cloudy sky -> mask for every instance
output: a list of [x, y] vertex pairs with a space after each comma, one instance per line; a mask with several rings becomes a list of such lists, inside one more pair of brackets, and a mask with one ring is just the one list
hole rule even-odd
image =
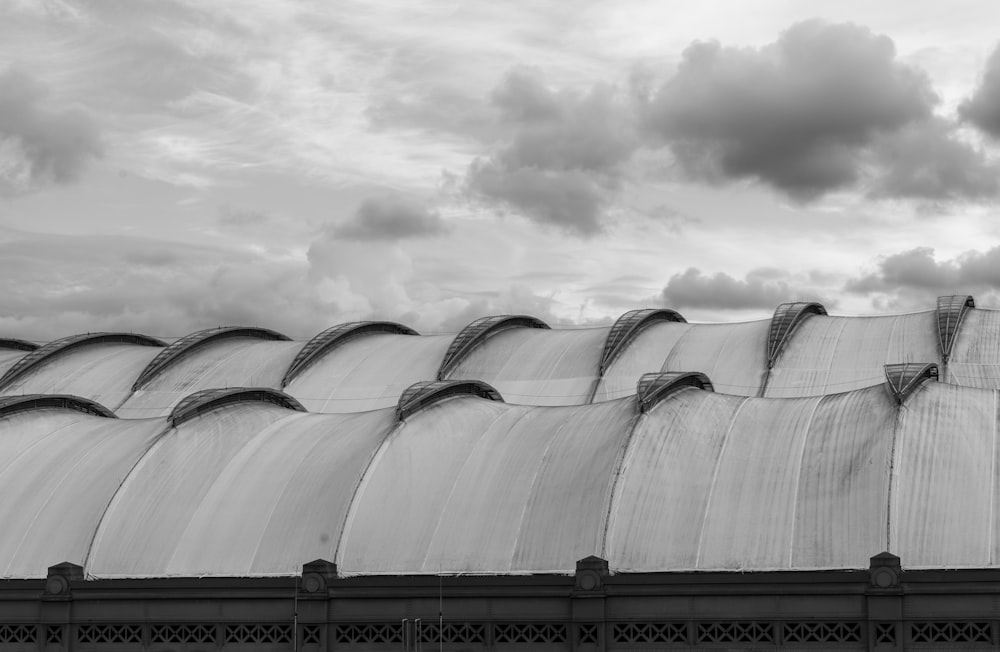
[[667, 305], [694, 322], [766, 318], [782, 300], [819, 299], [833, 315], [929, 310], [939, 294], [973, 293], [981, 307], [1000, 308], [1000, 4], [976, 0], [889, 2], [785, 0], [690, 2], [663, 0], [490, 2], [451, 0], [225, 0], [6, 0], [0, 12], [0, 335], [43, 340], [88, 330], [131, 330], [168, 337], [219, 324], [259, 324], [304, 338], [341, 321], [369, 318], [400, 320], [424, 332], [454, 331], [483, 314], [528, 313], [562, 326], [607, 324], [627, 309]]

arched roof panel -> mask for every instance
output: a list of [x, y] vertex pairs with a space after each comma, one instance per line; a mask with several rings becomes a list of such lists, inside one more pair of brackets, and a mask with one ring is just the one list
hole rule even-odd
[[635, 395], [637, 380], [645, 373], [660, 371], [673, 348], [686, 332], [695, 325], [684, 322], [673, 322], [666, 321], [652, 323], [642, 329], [629, 344], [605, 370], [599, 381], [592, 400], [596, 403]]
[[396, 410], [397, 418], [403, 420], [435, 404], [452, 397], [467, 396], [502, 402], [503, 398], [498, 391], [485, 382], [474, 380], [449, 380], [445, 381], [423, 381], [416, 383], [405, 390], [400, 397]]
[[662, 401], [681, 390], [688, 388], [694, 388], [706, 391], [714, 391], [713, 385], [707, 376], [699, 372], [655, 372], [644, 374], [638, 381], [636, 394], [639, 410], [644, 413], [651, 410]]
[[102, 405], [91, 400], [73, 395], [51, 394], [29, 394], [25, 395], [6, 396], [0, 397], [0, 418], [21, 412], [47, 408], [53, 408], [73, 410], [100, 417], [117, 418], [112, 411]]
[[300, 342], [249, 337], [230, 336], [201, 344], [196, 350], [173, 361], [169, 366], [158, 373], [130, 396], [115, 412], [122, 418], [144, 418], [168, 415], [179, 401], [200, 390], [230, 387], [279, 387], [283, 375], [289, 364], [301, 348]]
[[912, 393], [928, 379], [937, 380], [938, 376], [938, 369], [935, 363], [903, 363], [885, 365], [884, 370], [885, 377], [888, 388], [898, 404], [903, 404]]
[[477, 378], [490, 383], [502, 394], [507, 402], [518, 404], [552, 406], [585, 404], [590, 402], [598, 379], [601, 352], [609, 332], [609, 328], [597, 328], [554, 330], [535, 328], [515, 328], [496, 334], [470, 352], [453, 369], [450, 378]]
[[266, 328], [238, 326], [227, 326], [201, 330], [189, 334], [173, 342], [156, 356], [142, 372], [136, 380], [133, 386], [133, 390], [138, 390], [148, 383], [157, 375], [206, 344], [222, 339], [237, 337], [284, 341], [291, 340], [287, 336]]
[[[494, 573], [572, 571], [575, 560], [599, 552], [615, 469], [635, 411], [631, 399], [594, 405], [548, 408], [519, 406], [480, 401], [452, 402], [435, 409], [433, 415], [407, 422], [392, 435], [373, 463], [355, 501], [337, 562], [345, 573], [452, 572]], [[392, 534], [406, 531], [406, 538]]]
[[6, 371], [0, 379], [0, 388], [6, 389], [14, 380], [35, 368], [75, 349], [86, 346], [109, 343], [122, 343], [142, 346], [165, 347], [165, 342], [156, 338], [138, 334], [118, 332], [104, 332], [72, 335], [48, 343], [26, 354], [10, 367]]
[[[139, 461], [108, 505], [96, 533], [86, 570], [98, 576], [165, 576], [171, 574], [171, 565], [191, 520], [220, 476], [243, 448], [265, 433], [274, 434], [269, 428], [282, 421], [304, 415], [266, 402], [250, 402], [207, 413], [203, 418], [184, 422], [173, 429], [165, 419], [142, 420], [157, 422], [168, 429]], [[231, 532], [221, 528], [221, 522], [209, 529], [219, 544], [235, 547], [242, 545]], [[229, 495], [227, 508], [237, 514], [257, 506], [241, 495]], [[201, 568], [205, 565], [189, 556], [186, 565]], [[267, 473], [282, 473], [283, 469], [271, 468]]]
[[972, 308], [966, 310], [961, 326], [960, 335], [955, 338], [947, 365], [947, 382], [966, 386], [984, 388], [1000, 388], [1000, 310], [992, 310]]
[[99, 519], [118, 487], [135, 463], [165, 426], [161, 420], [128, 421], [104, 418], [69, 410], [24, 411], [0, 420], [0, 516], [3, 520], [5, 536], [0, 537], [0, 577], [9, 578], [45, 577], [47, 568], [57, 559], [83, 565]]
[[0, 349], [0, 375], [4, 374], [7, 370], [27, 354], [26, 351], [14, 349]]
[[0, 349], [23, 351], [27, 352], [36, 350], [40, 345], [36, 343], [21, 339], [13, 338], [6, 338], [0, 337]]
[[263, 387], [239, 387], [237, 388], [218, 388], [201, 390], [187, 396], [175, 405], [169, 418], [174, 428], [186, 421], [214, 410], [233, 404], [247, 402], [261, 402], [273, 404], [286, 409], [298, 411], [305, 411], [304, 407], [295, 399], [289, 395], [279, 390]]
[[651, 324], [664, 321], [686, 323], [684, 317], [674, 310], [664, 309], [639, 309], [629, 311], [620, 316], [612, 326], [609, 332], [602, 352], [599, 372], [602, 376], [608, 368], [640, 333]]
[[341, 413], [365, 411], [395, 407], [403, 391], [414, 383], [435, 378], [443, 355], [453, 338], [448, 335], [420, 336], [385, 334], [380, 336], [354, 338], [331, 351], [294, 378], [284, 389], [299, 400], [310, 412]]
[[332, 327], [322, 332], [307, 342], [296, 356], [283, 377], [281, 386], [285, 387], [299, 374], [329, 352], [353, 338], [369, 335], [386, 334], [409, 335], [419, 335], [414, 329], [394, 322], [382, 321], [359, 321], [340, 324]]
[[140, 372], [161, 349], [153, 346], [136, 346], [128, 343], [108, 342], [74, 348], [20, 375], [4, 388], [4, 393], [11, 394], [29, 393], [70, 394], [86, 397], [115, 410], [130, 396], [132, 383]]
[[815, 302], [792, 302], [780, 304], [776, 309], [770, 324], [767, 343], [767, 360], [768, 368], [772, 368], [786, 343], [804, 319], [814, 315], [827, 315], [826, 309], [820, 304]]
[[937, 321], [940, 355], [944, 361], [948, 361], [956, 339], [960, 331], [962, 323], [968, 311], [976, 306], [974, 299], [971, 295], [952, 295], [937, 297]]
[[549, 326], [539, 319], [528, 315], [494, 315], [480, 318], [472, 322], [456, 335], [446, 351], [437, 375], [438, 380], [442, 380], [453, 374], [454, 370], [466, 356], [489, 338], [501, 332], [514, 328], [528, 328], [549, 329]]
[[991, 515], [995, 509], [996, 473], [997, 391], [968, 389], [940, 383], [927, 383], [918, 396], [912, 396], [901, 415], [894, 462], [890, 512], [893, 516], [888, 550], [901, 557], [908, 567], [984, 567], [997, 565], [1000, 540], [997, 536], [997, 519]]
[[767, 370], [765, 352], [770, 323], [769, 319], [749, 322], [714, 324], [692, 324], [677, 341], [663, 363], [661, 371], [683, 371], [698, 370], [710, 377], [717, 392], [745, 396], [754, 396], [758, 393]]
[[690, 570], [762, 570], [863, 567], [872, 549], [886, 549], [888, 479], [895, 411], [880, 387], [836, 396], [779, 400], [733, 397], [704, 392], [682, 392], [639, 420], [629, 445], [611, 512], [606, 553], [612, 568], [623, 571]]
[[814, 316], [801, 323], [794, 337], [787, 344], [771, 370], [765, 394], [769, 397], [795, 397], [833, 394], [882, 384], [884, 380], [883, 366], [890, 363], [939, 361], [934, 310], [902, 315], [864, 317]]

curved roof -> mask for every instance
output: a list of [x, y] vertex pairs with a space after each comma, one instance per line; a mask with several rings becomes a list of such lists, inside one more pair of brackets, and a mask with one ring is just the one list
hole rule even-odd
[[394, 322], [382, 321], [360, 321], [336, 325], [320, 333], [307, 342], [292, 362], [282, 379], [281, 386], [285, 387], [299, 374], [317, 361], [322, 356], [353, 338], [373, 334], [388, 334], [419, 335], [416, 331], [411, 328]]
[[437, 375], [437, 380], [443, 380], [461, 361], [467, 355], [484, 341], [497, 333], [513, 328], [536, 328], [549, 329], [550, 327], [541, 320], [531, 316], [523, 315], [495, 315], [477, 319], [470, 323], [454, 337], [446, 352]]
[[58, 558], [83, 565], [91, 576], [290, 575], [299, 573], [304, 559], [330, 558], [344, 574], [572, 572], [577, 560], [593, 554], [608, 560], [613, 572], [866, 568], [872, 550], [889, 550], [914, 567], [995, 567], [1000, 556], [1000, 536], [991, 526], [992, 495], [984, 489], [1000, 480], [992, 455], [997, 443], [999, 392], [930, 382], [908, 398], [904, 413], [883, 386], [826, 396], [782, 399], [731, 396], [707, 391], [674, 391], [643, 413], [634, 397], [584, 406], [532, 407], [487, 400], [445, 401], [398, 422], [393, 408], [339, 416], [296, 412], [266, 401], [234, 402], [172, 427], [167, 419], [104, 419], [72, 410], [32, 410], [0, 415], [0, 518], [23, 536], [0, 538], [0, 577], [38, 577]]
[[793, 302], [780, 304], [776, 309], [772, 318], [768, 334], [767, 347], [767, 360], [768, 368], [773, 367], [775, 361], [780, 354], [785, 344], [802, 321], [810, 315], [826, 315], [827, 311], [821, 304], [813, 302]]
[[686, 323], [686, 321], [678, 312], [667, 309], [640, 309], [626, 312], [617, 319], [609, 332], [602, 352], [599, 373], [603, 375], [612, 362], [618, 358], [621, 354], [643, 329], [653, 323], [666, 321]]
[[136, 391], [158, 374], [198, 348], [210, 342], [225, 338], [246, 337], [268, 340], [278, 340], [287, 341], [291, 339], [287, 336], [267, 328], [235, 326], [228, 326], [201, 330], [187, 335], [175, 341], [157, 355], [140, 374], [133, 384], [133, 391]]
[[73, 410], [97, 416], [109, 418], [117, 418], [115, 414], [107, 408], [100, 404], [85, 398], [69, 395], [37, 394], [9, 396], [0, 397], [0, 417], [23, 411], [46, 408], [57, 408]]
[[938, 378], [938, 366], [933, 363], [904, 363], [898, 364], [885, 365], [885, 373], [886, 381], [890, 390], [899, 404], [904, 403], [907, 399], [924, 380]]
[[7, 386], [17, 378], [32, 369], [50, 360], [71, 350], [85, 346], [110, 342], [134, 344], [144, 346], [166, 347], [165, 342], [156, 338], [138, 334], [117, 332], [103, 332], [72, 335], [48, 343], [32, 351], [23, 357], [8, 369], [0, 379], [0, 388]]
[[32, 351], [40, 347], [38, 344], [25, 340], [14, 338], [0, 338], [0, 349], [9, 349], [25, 351]]
[[659, 403], [673, 394], [683, 389], [691, 387], [707, 391], [714, 391], [713, 385], [707, 376], [699, 372], [656, 372], [645, 374], [639, 379], [636, 396], [640, 411], [644, 413], [652, 409]]
[[917, 313], [863, 317], [850, 317], [815, 315], [802, 322], [769, 371], [764, 396], [773, 397], [815, 396], [843, 392], [884, 383], [884, 364], [915, 362], [939, 362], [934, 310]]
[[946, 363], [949, 358], [963, 321], [968, 311], [976, 306], [974, 299], [971, 295], [953, 295], [937, 297], [937, 320], [939, 343], [942, 358]]
[[476, 380], [449, 380], [447, 381], [424, 381], [416, 383], [403, 392], [400, 397], [396, 410], [397, 416], [401, 421], [417, 412], [448, 398], [458, 396], [471, 396], [496, 401], [504, 401], [499, 392], [487, 383]]
[[[704, 570], [742, 571], [865, 568], [874, 551], [897, 553], [908, 567], [1000, 567], [1000, 531], [994, 518], [1000, 433], [1000, 313], [963, 304], [906, 315], [846, 318], [813, 313], [799, 322], [768, 370], [770, 320], [728, 324], [651, 323], [638, 330], [604, 372], [614, 383], [601, 391], [597, 374], [611, 328], [564, 330], [513, 327], [491, 337], [463, 356], [450, 375], [490, 370], [489, 379], [434, 381], [452, 337], [396, 334], [351, 338], [308, 366], [289, 383], [287, 394], [275, 389], [303, 346], [298, 342], [225, 337], [172, 365], [139, 390], [157, 409], [145, 419], [115, 419], [93, 401], [65, 396], [0, 396], [0, 522], [17, 537], [0, 537], [0, 577], [38, 577], [61, 560], [78, 563], [95, 577], [293, 575], [310, 559], [330, 559], [344, 574], [413, 573], [567, 573], [588, 554], [607, 559], [613, 572]], [[551, 406], [517, 404], [506, 388], [540, 403], [550, 391], [561, 400], [596, 387], [597, 402]], [[340, 399], [351, 388], [357, 411], [332, 414], [305, 413], [300, 407]], [[67, 374], [107, 347], [91, 347], [63, 357], [45, 372]], [[267, 382], [249, 389], [205, 385], [266, 367]], [[939, 318], [954, 307], [965, 317], [945, 320], [956, 334], [947, 365], [940, 347]], [[8, 391], [41, 374], [37, 370], [8, 385]], [[495, 400], [441, 400], [470, 395]], [[632, 389], [615, 399], [628, 378]]]
[[445, 351], [453, 339], [451, 335], [431, 335], [419, 336], [385, 334], [375, 337], [353, 338], [331, 351], [297, 376], [283, 390], [296, 398], [311, 412], [340, 413], [356, 412], [395, 407], [402, 393], [414, 383], [434, 379]]
[[202, 390], [189, 395], [180, 401], [171, 412], [169, 418], [174, 427], [194, 417], [230, 404], [253, 401], [270, 403], [290, 410], [305, 411], [304, 407], [294, 398], [279, 390], [259, 387], [249, 388], [219, 388]]

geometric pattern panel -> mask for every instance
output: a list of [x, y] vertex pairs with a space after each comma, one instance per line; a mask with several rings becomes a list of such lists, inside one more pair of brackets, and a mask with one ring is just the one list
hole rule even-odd
[[61, 645], [63, 641], [63, 633], [64, 627], [61, 625], [45, 625], [45, 643], [53, 645]]
[[798, 643], [856, 643], [861, 642], [862, 629], [860, 622], [789, 622], [783, 624], [783, 641]]
[[129, 643], [133, 644], [142, 642], [142, 635], [141, 626], [136, 624], [89, 624], [77, 626], [77, 643], [97, 643], [102, 644]]
[[424, 623], [421, 629], [421, 642], [428, 643], [471, 643], [482, 644], [486, 642], [486, 625], [481, 623], [444, 623], [442, 627], [437, 623]]
[[494, 627], [494, 643], [565, 643], [567, 639], [567, 625], [560, 623], [496, 623]]
[[895, 623], [877, 623], [875, 626], [875, 641], [876, 645], [895, 645], [896, 641]]
[[225, 643], [258, 644], [293, 643], [293, 633], [291, 624], [239, 624], [225, 626]]
[[165, 625], [152, 625], [151, 630], [151, 643], [172, 643], [176, 644], [193, 643], [203, 644], [215, 642], [215, 626], [207, 624], [169, 624]]
[[25, 624], [0, 624], [0, 643], [14, 644], [21, 643], [35, 643], [36, 639], [36, 626]]
[[366, 623], [364, 624], [338, 624], [335, 629], [335, 643], [358, 644], [387, 643], [402, 643], [401, 626], [397, 623]]
[[303, 645], [319, 645], [321, 642], [321, 629], [319, 625], [303, 625], [303, 635], [302, 639]]
[[697, 643], [773, 643], [773, 629], [770, 623], [750, 622], [709, 622], [707, 623], [699, 623], [697, 629]]
[[916, 622], [910, 624], [910, 639], [916, 643], [991, 643], [990, 626], [989, 622]]
[[614, 643], [637, 644], [664, 643], [687, 643], [687, 627], [685, 623], [671, 623], [615, 623], [613, 627], [613, 639]]
[[577, 630], [578, 635], [577, 637], [578, 645], [595, 645], [599, 644], [599, 624], [579, 624]]

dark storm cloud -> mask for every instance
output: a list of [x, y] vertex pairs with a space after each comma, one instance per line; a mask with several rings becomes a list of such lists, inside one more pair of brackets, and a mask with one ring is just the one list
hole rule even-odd
[[1000, 139], [1000, 45], [998, 45], [988, 60], [982, 75], [981, 83], [972, 96], [963, 102], [959, 107], [958, 111], [961, 116], [978, 127], [985, 132]]
[[445, 233], [448, 229], [447, 225], [436, 212], [429, 211], [426, 207], [400, 197], [369, 197], [363, 201], [350, 221], [334, 228], [333, 235], [347, 240], [396, 240], [408, 238], [433, 236]]
[[882, 172], [874, 179], [870, 194], [877, 197], [906, 197], [936, 200], [986, 198], [996, 196], [1000, 187], [1000, 166], [990, 162], [983, 151], [957, 138], [954, 126], [943, 119], [935, 117], [925, 121], [913, 123], [894, 133], [879, 136], [873, 149], [875, 160]]
[[715, 42], [697, 42], [686, 49], [676, 73], [654, 94], [645, 109], [645, 128], [668, 144], [684, 171], [693, 178], [711, 181], [755, 177], [801, 200], [856, 182], [860, 155], [879, 133], [894, 131], [910, 123], [928, 118], [937, 99], [925, 74], [897, 61], [893, 41], [854, 24], [830, 24], [815, 20], [793, 25], [774, 43], [758, 49], [725, 47]]
[[783, 275], [770, 267], [749, 272], [743, 281], [721, 272], [710, 276], [695, 268], [689, 268], [684, 272], [672, 276], [660, 294], [667, 306], [674, 308], [749, 309], [773, 309], [780, 303], [801, 299], [817, 299], [810, 293], [795, 289], [786, 280], [780, 280]]
[[510, 72], [493, 94], [492, 100], [509, 132], [508, 138], [487, 158], [474, 161], [467, 172], [466, 188], [471, 195], [522, 214], [536, 222], [555, 226], [580, 235], [592, 235], [600, 231], [603, 215], [622, 179], [622, 167], [637, 147], [633, 114], [610, 86], [596, 85], [586, 94], [553, 90], [545, 86], [538, 74], [528, 69], [517, 69]]
[[0, 194], [11, 196], [25, 193], [52, 184], [67, 184], [77, 179], [89, 161], [102, 155], [102, 146], [96, 123], [83, 110], [51, 106], [44, 85], [25, 71], [14, 66], [0, 73]]
[[922, 247], [883, 257], [878, 263], [875, 272], [849, 281], [844, 289], [850, 292], [861, 294], [907, 290], [925, 291], [929, 294], [944, 293], [971, 292], [977, 289], [1000, 289], [1000, 246], [984, 251], [969, 251], [953, 259], [939, 262], [934, 259], [934, 248]]

